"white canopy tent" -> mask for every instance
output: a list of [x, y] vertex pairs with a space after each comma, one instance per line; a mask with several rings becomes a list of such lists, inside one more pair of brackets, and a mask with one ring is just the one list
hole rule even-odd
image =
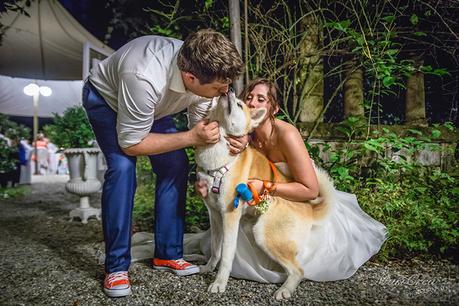
[[[14, 12], [5, 13], [0, 16], [0, 21], [6, 28], [0, 48], [0, 112], [15, 117], [22, 117], [15, 120], [33, 118], [34, 140], [37, 134], [39, 122], [38, 117], [42, 119], [52, 117], [54, 113], [62, 114], [67, 108], [81, 103], [81, 93], [83, 81], [88, 75], [91, 66], [113, 53], [112, 49], [102, 43], [75, 20], [57, 0], [32, 0], [31, 6], [26, 8], [28, 16]], [[31, 83], [51, 88], [52, 96], [42, 96], [35, 94], [33, 98], [24, 94], [24, 87]], [[24, 172], [27, 179], [22, 181], [30, 183], [31, 171], [30, 164]], [[35, 146], [35, 155], [38, 159], [37, 148]], [[39, 169], [35, 163], [35, 173]]]
[[54, 93], [49, 97], [41, 97], [38, 110], [38, 116], [42, 118], [52, 117], [54, 112], [60, 114], [68, 107], [81, 103], [82, 80], [87, 76], [91, 65], [111, 54], [113, 50], [98, 40], [76, 21], [57, 0], [34, 0], [26, 10], [30, 17], [14, 12], [5, 13], [0, 16], [1, 23], [7, 27], [0, 48], [0, 112], [14, 116], [33, 117], [32, 99], [23, 93], [24, 86], [31, 83], [36, 83], [40, 86], [49, 86]]
[[89, 70], [91, 59], [102, 59], [111, 54], [113, 50], [101, 42], [75, 20], [57, 0], [34, 0], [26, 10], [31, 17], [14, 12], [6, 13], [1, 16], [1, 22], [7, 27], [0, 50], [0, 75], [35, 79], [58, 80], [81, 80], [85, 78]]

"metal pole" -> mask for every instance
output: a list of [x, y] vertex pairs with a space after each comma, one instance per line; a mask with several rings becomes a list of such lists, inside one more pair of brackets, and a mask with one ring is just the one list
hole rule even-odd
[[248, 85], [249, 81], [249, 46], [248, 19], [248, 4], [247, 0], [244, 0], [244, 25], [245, 33], [244, 38], [245, 42], [244, 46], [245, 52], [244, 51], [245, 59], [245, 64], [246, 68], [245, 77], [245, 85]]
[[87, 42], [86, 41], [83, 45], [83, 60], [82, 65], [83, 63], [82, 72], [82, 79], [84, 82], [89, 75], [90, 68], [90, 44]]
[[[240, 11], [240, 7], [239, 0], [229, 0], [230, 27], [231, 35], [231, 40], [235, 45], [241, 56], [242, 56], [242, 47], [241, 32]], [[242, 75], [238, 78], [237, 78], [234, 84], [234, 88], [236, 95], [240, 94], [243, 88], [243, 77]]]
[[38, 91], [37, 93], [33, 95], [33, 107], [34, 111], [33, 120], [33, 133], [34, 145], [35, 165], [35, 174], [41, 174], [39, 173], [38, 164], [38, 156], [37, 143], [38, 123], [38, 106], [40, 93]]

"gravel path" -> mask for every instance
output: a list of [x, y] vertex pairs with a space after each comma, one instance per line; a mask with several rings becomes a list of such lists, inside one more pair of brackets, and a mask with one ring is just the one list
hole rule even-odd
[[[103, 294], [101, 287], [103, 269], [97, 258], [102, 246], [101, 223], [93, 218], [85, 225], [68, 221], [68, 212], [78, 204], [78, 198], [64, 191], [65, 176], [35, 177], [30, 193], [23, 199], [16, 200], [0, 199], [0, 216], [0, 305], [149, 305], [156, 304], [205, 305], [278, 305], [318, 305], [329, 304], [352, 305], [356, 304], [397, 305], [459, 305], [458, 266], [446, 261], [427, 260], [393, 261], [384, 264], [369, 262], [359, 269], [355, 275], [347, 280], [322, 283], [303, 280], [291, 301], [276, 303], [272, 297], [279, 285], [258, 283], [249, 281], [230, 279], [226, 292], [222, 294], [210, 295], [205, 290], [214, 278], [216, 273], [179, 278], [169, 273], [162, 273], [151, 269], [147, 263], [136, 263], [131, 266], [130, 273], [133, 285], [133, 296], [111, 300]], [[99, 195], [91, 199], [93, 205], [97, 206]]]

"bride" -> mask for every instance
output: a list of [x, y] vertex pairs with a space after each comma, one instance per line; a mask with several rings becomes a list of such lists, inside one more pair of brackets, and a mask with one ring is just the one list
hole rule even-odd
[[[357, 269], [379, 250], [386, 238], [386, 227], [360, 209], [355, 195], [336, 190], [336, 200], [328, 218], [321, 224], [312, 228], [311, 235], [314, 239], [305, 243], [304, 247], [313, 250], [311, 257], [301, 263], [305, 278], [317, 281], [327, 281], [344, 279], [353, 275]], [[279, 110], [276, 85], [266, 79], [256, 79], [250, 83], [241, 95], [249, 108], [267, 108], [267, 117], [254, 131], [250, 137], [250, 144], [262, 153], [277, 166], [280, 171], [292, 178], [292, 182], [276, 184], [275, 195], [293, 201], [300, 202], [315, 199], [318, 193], [318, 184], [313, 165], [300, 134], [294, 126], [274, 117]], [[232, 277], [270, 283], [277, 283], [285, 281], [286, 275], [281, 267], [264, 253], [257, 245], [252, 233], [252, 227], [256, 221], [254, 217], [244, 216], [240, 223], [236, 252], [231, 273]], [[184, 254], [203, 254], [206, 258], [210, 258], [210, 231], [185, 236], [184, 247]], [[133, 236], [132, 258], [138, 260], [153, 257], [150, 235], [138, 233]], [[247, 138], [228, 138], [232, 153], [238, 153], [247, 141]], [[204, 182], [197, 182], [196, 189], [201, 196], [206, 197], [208, 189]], [[259, 180], [249, 181], [260, 193], [263, 188], [263, 182]]]

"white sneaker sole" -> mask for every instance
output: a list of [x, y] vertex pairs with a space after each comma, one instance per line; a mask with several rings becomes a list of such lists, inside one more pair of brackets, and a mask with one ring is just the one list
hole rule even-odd
[[108, 289], [104, 287], [104, 291], [107, 296], [110, 297], [122, 297], [127, 296], [131, 294], [131, 287], [129, 287], [125, 289]]
[[152, 265], [155, 270], [172, 272], [173, 273], [176, 275], [181, 276], [186, 276], [199, 273], [199, 267], [196, 266], [185, 270], [178, 270], [168, 267], [160, 266], [156, 266]]

